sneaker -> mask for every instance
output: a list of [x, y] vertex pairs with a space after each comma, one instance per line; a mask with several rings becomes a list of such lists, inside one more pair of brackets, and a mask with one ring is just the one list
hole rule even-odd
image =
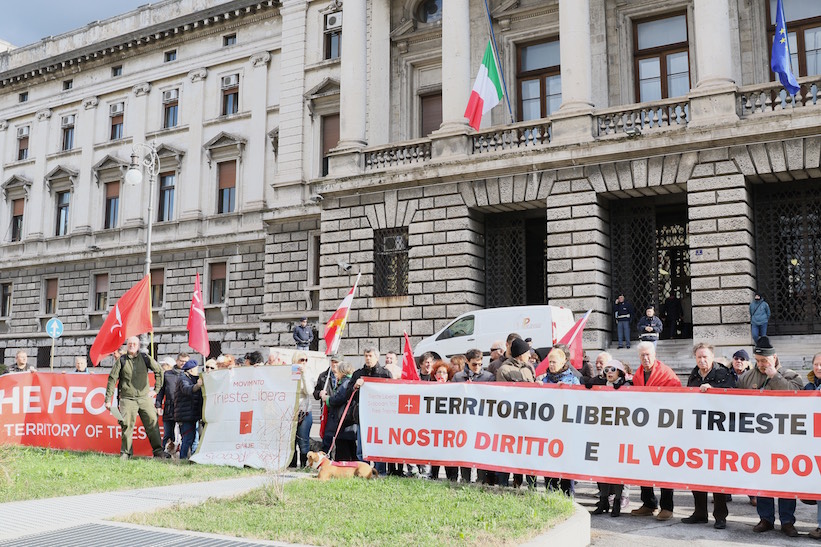
[[[681, 519], [681, 522], [687, 524], [702, 524], [708, 522], [708, 518], [705, 516], [699, 516], [693, 513], [693, 515]], [[659, 516], [661, 516], [661, 512], [660, 514]]]
[[821, 539], [821, 527], [819, 527], [814, 530], [808, 533], [809, 537], [816, 539]]
[[795, 527], [793, 523], [781, 524], [781, 530], [786, 536], [791, 537], [798, 537], [799, 534]]
[[651, 516], [655, 513], [655, 509], [644, 505], [639, 508], [631, 511], [631, 515], [636, 516]]
[[656, 520], [663, 521], [669, 520], [673, 517], [673, 512], [670, 510], [666, 510], [662, 509], [656, 516]]
[[628, 344], [627, 343], [626, 348], [629, 349], [631, 348], [630, 344]]
[[621, 509], [626, 509], [629, 505], [629, 498], [626, 496], [622, 496], [621, 499], [621, 504], [620, 502]]
[[758, 524], [754, 526], [753, 531], [757, 533], [761, 533], [769, 531], [774, 529], [774, 524], [768, 521], [761, 519]]
[[122, 461], [126, 461], [129, 460], [129, 455], [126, 453], [122, 453], [120, 456], [120, 460]]

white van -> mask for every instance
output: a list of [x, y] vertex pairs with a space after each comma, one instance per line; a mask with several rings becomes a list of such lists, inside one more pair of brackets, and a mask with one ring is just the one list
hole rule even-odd
[[439, 358], [447, 359], [455, 355], [462, 354], [471, 349], [480, 349], [487, 360], [491, 344], [497, 340], [505, 341], [508, 335], [513, 332], [519, 334], [523, 339], [532, 338], [533, 348], [550, 346], [559, 340], [575, 323], [572, 310], [557, 306], [542, 305], [535, 306], [507, 307], [477, 310], [462, 314], [437, 333], [420, 341], [414, 349], [414, 355], [417, 359], [426, 352], [431, 352]]

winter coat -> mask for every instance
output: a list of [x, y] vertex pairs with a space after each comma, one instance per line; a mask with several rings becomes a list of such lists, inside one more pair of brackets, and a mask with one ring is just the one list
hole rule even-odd
[[[367, 377], [376, 378], [385, 378], [390, 379], [391, 375], [389, 371], [379, 364], [372, 367], [365, 365], [353, 373], [350, 379], [350, 389], [354, 389], [354, 385], [359, 378]], [[354, 400], [351, 406], [355, 405], [355, 411], [356, 423], [359, 423], [358, 409], [359, 395], [359, 390], [357, 389], [354, 393]]]
[[816, 377], [813, 371], [810, 371], [807, 376], [809, 383], [806, 384], [804, 388], [806, 390], [821, 390], [821, 378]]
[[138, 352], [134, 357], [130, 356], [126, 353], [116, 360], [109, 374], [105, 397], [106, 402], [111, 402], [115, 386], [117, 384], [119, 399], [137, 399], [149, 396], [150, 385], [148, 379], [149, 370], [154, 372], [156, 390], [161, 389], [163, 384], [163, 371], [159, 364], [147, 354]]
[[616, 302], [613, 307], [615, 319], [619, 322], [625, 321], [630, 322], [635, 315], [635, 311], [633, 306], [629, 302], [625, 301], [621, 303]]
[[575, 375], [571, 369], [573, 369], [572, 365], [567, 365], [564, 370], [554, 374], [548, 371], [543, 382], [546, 384], [560, 384], [579, 385], [580, 383], [579, 378]]
[[[640, 319], [638, 323], [637, 328], [640, 340], [644, 340], [649, 341], [658, 340], [659, 333], [663, 330], [663, 325], [661, 321], [657, 316], [649, 317], [646, 315]], [[650, 333], [644, 330], [649, 326], [654, 330]]]
[[474, 373], [467, 364], [466, 364], [463, 370], [454, 375], [451, 381], [454, 382], [491, 382], [496, 380], [495, 375], [486, 370], [481, 370], [477, 373]]
[[704, 384], [708, 384], [714, 388], [736, 388], [736, 379], [734, 374], [730, 372], [727, 368], [718, 363], [714, 363], [712, 368], [705, 377], [701, 376], [698, 366], [694, 368], [688, 378], [687, 387], [698, 387]]
[[328, 408], [328, 416], [325, 431], [335, 435], [341, 420], [345, 423], [340, 431], [338, 438], [343, 439], [352, 440], [356, 440], [356, 430], [354, 425], [354, 416], [355, 410], [353, 401], [350, 405], [346, 414], [347, 420], [343, 419], [343, 412], [348, 404], [348, 402], [354, 383], [351, 377], [344, 377], [340, 381], [336, 390], [329, 398], [327, 402]]
[[645, 368], [643, 364], [639, 366], [638, 370], [633, 374], [633, 384], [636, 386], [661, 387], [681, 387], [681, 383], [678, 377], [670, 367], [660, 361], [656, 360], [646, 384], [644, 377]]
[[522, 363], [513, 358], [509, 358], [499, 368], [496, 373], [496, 382], [535, 382], [535, 377], [533, 372], [528, 363]]
[[[319, 395], [322, 390], [326, 390], [329, 394], [335, 391], [338, 382], [330, 367], [319, 375], [313, 391], [313, 397], [317, 400], [321, 400]], [[328, 384], [326, 389], [326, 379]], [[328, 378], [330, 374], [330, 380]]]
[[162, 387], [157, 393], [155, 404], [155, 408], [163, 408], [163, 419], [166, 421], [176, 421], [175, 412], [175, 399], [177, 387], [180, 377], [183, 373], [180, 368], [174, 367], [164, 373], [164, 382]]
[[770, 379], [755, 366], [741, 376], [738, 382], [737, 387], [741, 389], [775, 390], [803, 390], [804, 383], [799, 374], [792, 370], [779, 365], [776, 367], [777, 373]]
[[750, 304], [749, 308], [751, 320], [751, 324], [756, 325], [763, 325], [768, 323], [771, 313], [769, 306], [763, 299], [757, 301], [753, 300]]
[[179, 377], [175, 398], [175, 417], [177, 422], [183, 423], [187, 423], [199, 421], [202, 417], [202, 411], [203, 403], [202, 390], [196, 385], [199, 377], [183, 372]]

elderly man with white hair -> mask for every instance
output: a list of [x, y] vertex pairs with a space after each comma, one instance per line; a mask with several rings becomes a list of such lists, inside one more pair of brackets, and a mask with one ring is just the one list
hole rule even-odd
[[127, 350], [123, 355], [119, 350], [114, 352], [115, 362], [109, 375], [105, 397], [105, 408], [111, 410], [115, 386], [119, 387], [119, 410], [122, 415], [121, 459], [126, 460], [132, 456], [132, 437], [137, 415], [139, 414], [151, 445], [154, 457], [163, 457], [163, 449], [159, 432], [157, 414], [149, 395], [150, 387], [148, 380], [149, 369], [154, 372], [156, 389], [160, 390], [163, 386], [164, 375], [161, 367], [152, 357], [139, 351], [140, 343], [138, 336], [129, 337], [126, 344]]

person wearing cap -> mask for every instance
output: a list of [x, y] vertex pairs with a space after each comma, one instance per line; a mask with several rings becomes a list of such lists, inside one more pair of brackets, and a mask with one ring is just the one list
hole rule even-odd
[[529, 338], [525, 338], [525, 340], [524, 340], [532, 350], [533, 347], [532, 338], [528, 337]]
[[181, 438], [180, 459], [187, 459], [196, 449], [195, 441], [198, 423], [202, 416], [202, 409], [203, 403], [202, 390], [203, 380], [199, 376], [199, 370], [197, 361], [189, 360], [183, 365], [181, 374], [178, 381], [174, 404], [175, 417], [180, 429]]
[[637, 326], [640, 341], [645, 341], [652, 342], [654, 345], [658, 343], [659, 335], [663, 328], [663, 324], [659, 318], [655, 316], [655, 311], [653, 306], [648, 306], [646, 309], [645, 316], [640, 319]]
[[140, 352], [140, 340], [136, 335], [127, 339], [125, 355], [118, 350], [114, 352], [115, 362], [109, 374], [105, 395], [105, 409], [111, 410], [115, 386], [118, 388], [119, 400], [119, 411], [122, 415], [121, 427], [122, 431], [121, 442], [121, 459], [126, 460], [131, 457], [133, 432], [138, 414], [140, 417], [153, 452], [154, 457], [160, 458], [164, 456], [158, 425], [157, 414], [149, 396], [150, 386], [148, 380], [149, 370], [155, 374], [155, 390], [162, 390], [164, 376], [162, 368], [153, 358]]
[[[602, 483], [597, 483], [599, 490], [599, 500], [592, 514], [597, 515], [610, 512], [612, 517], [620, 517], [622, 506], [627, 504], [627, 500], [624, 494], [624, 484]], [[616, 390], [623, 386], [632, 384], [627, 378], [630, 368], [618, 360], [610, 359], [602, 368], [602, 374], [593, 378], [586, 378], [584, 382], [585, 387], [589, 389], [596, 385], [609, 386]], [[609, 499], [613, 495], [613, 502], [612, 509]]]
[[761, 336], [766, 336], [768, 323], [771, 313], [769, 306], [762, 295], [757, 290], [749, 307], [749, 311], [751, 320], [751, 334], [755, 344]]
[[[496, 376], [499, 368], [510, 358], [514, 357], [511, 353], [511, 346], [514, 340], [518, 339], [523, 342], [522, 337], [517, 333], [513, 332], [508, 335], [506, 339], [504, 352], [494, 360], [492, 356], [495, 352], [491, 351], [491, 362], [490, 362], [487, 370]], [[498, 342], [494, 342], [491, 348], [496, 348], [501, 347]]]
[[308, 326], [308, 318], [304, 316], [300, 319], [300, 323], [293, 328], [293, 336], [298, 350], [307, 351], [314, 338], [313, 329]]
[[[633, 377], [634, 386], [661, 387], [681, 387], [681, 383], [678, 377], [670, 367], [656, 359], [656, 352], [655, 343], [647, 341], [642, 341], [637, 346], [640, 364]], [[660, 504], [661, 509], [655, 519], [664, 521], [672, 518], [674, 506], [673, 497], [674, 489], [661, 488], [661, 496], [659, 504], [652, 486], [641, 486], [641, 499], [643, 506], [630, 512], [632, 516], [652, 516], [657, 508]]]
[[163, 369], [164, 382], [162, 387], [158, 390], [155, 400], [155, 405], [158, 415], [162, 416], [163, 420], [163, 428], [162, 447], [167, 451], [170, 441], [176, 441], [176, 422], [174, 402], [178, 383], [180, 377], [183, 373], [181, 368], [177, 367], [177, 363], [185, 364], [178, 355], [177, 361], [170, 357], [166, 357], [160, 362]]
[[735, 377], [736, 381], [745, 373], [752, 368], [749, 355], [746, 350], [740, 349], [733, 354], [732, 359], [732, 363], [730, 368], [731, 372]]
[[[496, 371], [495, 376], [497, 382], [535, 383], [535, 378], [534, 371], [529, 362], [530, 358], [530, 349], [527, 343], [520, 337], [511, 339], [509, 352], [511, 357], [507, 358]], [[509, 482], [510, 474], [503, 472], [496, 472], [497, 483], [501, 486], [508, 486]], [[514, 475], [514, 487], [521, 484], [521, 475]]]
[[[687, 387], [698, 387], [700, 392], [704, 393], [715, 388], [727, 389], [736, 387], [736, 380], [730, 370], [721, 365], [715, 366], [714, 346], [701, 342], [695, 346], [693, 352], [696, 359], [696, 364], [689, 377]], [[695, 509], [692, 515], [681, 519], [683, 523], [688, 524], [708, 523], [707, 491], [693, 491]], [[713, 515], [715, 519], [714, 528], [719, 529], [725, 529], [728, 512], [727, 505], [727, 494], [716, 492], [713, 496], [714, 505], [713, 510]]]
[[[799, 374], [780, 365], [777, 354], [768, 337], [763, 335], [758, 338], [753, 352], [756, 363], [754, 368], [747, 372], [739, 379], [737, 387], [743, 389], [757, 389], [761, 391], [786, 390], [801, 390], [804, 386]], [[775, 498], [758, 496], [756, 506], [760, 521], [752, 530], [757, 533], [762, 533], [774, 529], [775, 515]], [[789, 537], [796, 537], [798, 533], [794, 526], [795, 518], [796, 500], [779, 498], [778, 503], [778, 508], [782, 532]]]

